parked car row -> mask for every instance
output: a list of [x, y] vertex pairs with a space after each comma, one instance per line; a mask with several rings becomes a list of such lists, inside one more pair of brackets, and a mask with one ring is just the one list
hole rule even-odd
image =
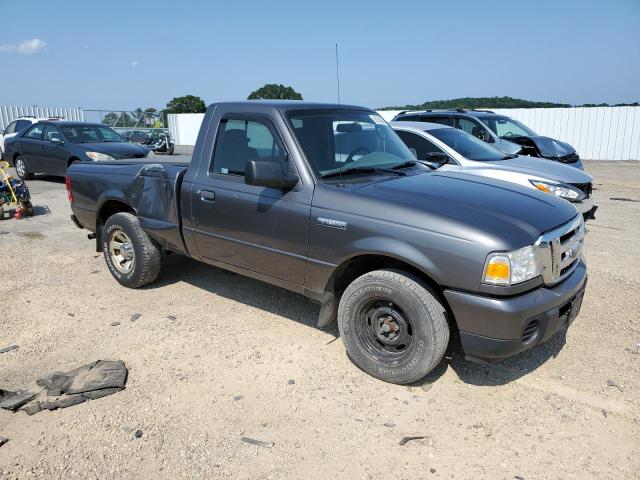
[[[592, 214], [591, 178], [581, 170], [545, 160], [504, 153], [471, 135], [447, 125], [401, 120], [390, 125], [371, 109], [345, 105], [263, 101], [213, 104], [207, 109], [191, 162], [160, 163], [148, 158], [73, 163], [68, 170], [66, 183], [75, 225], [91, 232], [111, 274], [123, 287], [138, 288], [153, 283], [161, 272], [162, 252], [173, 252], [295, 291], [321, 304], [317, 325], [323, 328], [336, 321], [349, 358], [364, 371], [385, 381], [406, 385], [421, 379], [440, 362], [453, 336], [458, 338], [467, 360], [495, 361], [536, 346], [572, 323], [579, 314], [587, 282], [587, 268], [582, 253], [585, 231], [584, 218]], [[233, 325], [228, 325], [227, 334], [233, 338]]]

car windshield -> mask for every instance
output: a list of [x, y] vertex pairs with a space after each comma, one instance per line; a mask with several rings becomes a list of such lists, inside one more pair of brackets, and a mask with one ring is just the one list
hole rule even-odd
[[76, 125], [67, 125], [61, 126], [62, 133], [69, 142], [74, 143], [86, 143], [109, 142], [124, 142], [123, 138], [116, 132], [110, 128], [105, 126], [87, 125], [78, 124]]
[[371, 170], [401, 166], [411, 161], [415, 162], [413, 155], [391, 128], [380, 116], [372, 112], [352, 110], [315, 110], [290, 113], [289, 119], [299, 142], [307, 158], [315, 170], [323, 177], [329, 177], [348, 170], [352, 172], [358, 169], [367, 169]]
[[535, 132], [518, 121], [505, 116], [495, 116], [484, 117], [481, 119], [497, 136], [506, 138], [524, 136], [538, 136]]
[[440, 140], [461, 155], [468, 159], [478, 161], [496, 161], [511, 158], [496, 148], [477, 138], [463, 131], [453, 128], [439, 128], [441, 129], [428, 130], [428, 133]]

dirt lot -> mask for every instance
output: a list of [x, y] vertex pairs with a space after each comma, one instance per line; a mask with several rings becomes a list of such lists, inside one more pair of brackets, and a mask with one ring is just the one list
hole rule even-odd
[[[560, 478], [640, 478], [640, 164], [588, 163], [587, 169], [594, 174], [599, 211], [587, 237], [586, 254], [591, 276], [581, 314], [564, 337], [555, 337], [546, 344], [494, 366], [467, 363], [454, 352], [423, 385], [403, 387], [386, 384], [367, 376], [350, 363], [335, 329], [325, 332], [313, 327], [319, 307], [299, 295], [176, 256], [167, 257], [158, 283], [139, 292], [118, 286], [91, 241], [71, 223], [63, 180], [51, 178], [28, 182], [40, 214], [32, 219], [0, 221], [0, 296], [2, 304], [0, 347], [17, 344], [19, 349], [0, 355], [0, 388], [16, 389], [51, 371], [66, 370], [97, 359], [123, 359], [130, 370], [126, 391], [63, 410], [32, 415], [0, 411], [0, 435], [10, 439], [0, 450], [0, 478], [316, 478], [374, 479], [451, 478], [521, 479]], [[275, 443], [271, 450], [243, 443], [240, 439], [242, 435]], [[404, 436], [425, 436], [402, 446], [398, 443]]]

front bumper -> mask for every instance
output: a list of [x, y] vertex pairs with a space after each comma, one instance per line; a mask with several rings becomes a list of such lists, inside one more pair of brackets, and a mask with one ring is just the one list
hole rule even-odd
[[543, 286], [524, 294], [506, 298], [483, 296], [452, 290], [445, 290], [444, 294], [447, 300], [458, 325], [462, 347], [467, 359], [485, 362], [496, 361], [516, 354], [544, 342], [560, 330], [569, 326], [579, 313], [587, 281], [586, 265], [581, 257], [573, 273], [561, 283], [549, 288]]
[[584, 220], [586, 221], [590, 219], [595, 219], [595, 213], [598, 208], [594, 203], [593, 194], [590, 197], [578, 202], [571, 202], [577, 209], [583, 217]]

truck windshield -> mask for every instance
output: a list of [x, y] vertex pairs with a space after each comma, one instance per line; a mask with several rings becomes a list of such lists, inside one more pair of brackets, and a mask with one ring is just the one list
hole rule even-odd
[[415, 162], [413, 155], [391, 128], [379, 115], [368, 111], [346, 110], [320, 111], [316, 110], [290, 113], [289, 119], [299, 142], [307, 158], [317, 172], [323, 177], [331, 177], [340, 172], [360, 173], [366, 169], [370, 172], [381, 172], [381, 168], [401, 167], [411, 161]]
[[110, 128], [105, 126], [87, 125], [77, 124], [79, 125], [66, 125], [61, 127], [62, 133], [69, 142], [74, 143], [85, 143], [108, 142], [124, 142], [123, 138], [116, 132]]
[[440, 140], [467, 159], [478, 161], [496, 161], [513, 157], [505, 155], [502, 151], [463, 131], [453, 128], [439, 128], [441, 129], [428, 130], [428, 133]]
[[497, 135], [506, 138], [524, 136], [537, 136], [537, 134], [520, 122], [511, 118], [502, 116], [490, 116], [480, 119]]

